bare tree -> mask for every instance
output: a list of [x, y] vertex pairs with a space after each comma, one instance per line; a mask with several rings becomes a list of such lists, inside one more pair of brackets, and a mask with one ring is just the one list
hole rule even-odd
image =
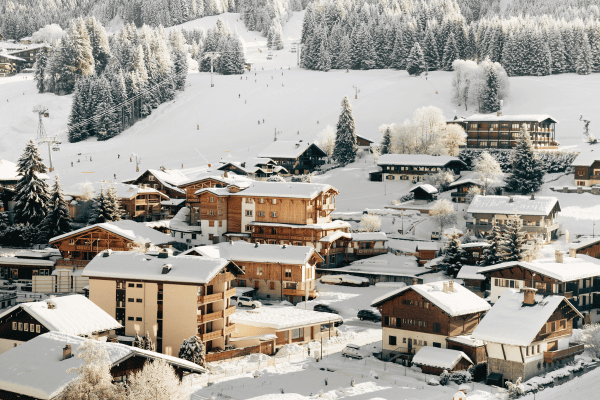
[[379, 231], [381, 224], [381, 219], [378, 215], [372, 214], [366, 214], [361, 218], [360, 225], [361, 231], [368, 232], [374, 232]]
[[499, 182], [503, 175], [502, 169], [499, 164], [494, 157], [490, 155], [487, 151], [481, 153], [479, 158], [475, 161], [473, 169], [477, 177], [483, 184], [483, 194], [485, 195], [488, 191], [489, 187], [493, 184]]
[[332, 157], [335, 146], [336, 135], [336, 131], [334, 127], [328, 124], [317, 136], [316, 141], [317, 146], [323, 150], [327, 155], [329, 159]]
[[430, 211], [430, 214], [438, 224], [440, 227], [440, 232], [443, 232], [444, 226], [452, 224], [456, 222], [456, 212], [453, 205], [449, 200], [445, 199], [441, 199], [436, 202], [433, 207]]

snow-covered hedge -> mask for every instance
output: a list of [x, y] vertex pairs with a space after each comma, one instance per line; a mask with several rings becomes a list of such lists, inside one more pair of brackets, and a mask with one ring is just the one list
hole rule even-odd
[[[475, 149], [465, 148], [460, 151], [458, 158], [466, 164], [469, 170], [471, 171], [474, 161], [478, 159], [483, 151], [486, 151], [496, 159], [504, 172], [510, 172], [512, 168], [511, 156], [513, 153], [513, 149]], [[563, 172], [570, 167], [577, 155], [577, 153], [566, 151], [558, 151], [554, 152], [538, 152], [537, 155], [543, 162], [547, 173]]]

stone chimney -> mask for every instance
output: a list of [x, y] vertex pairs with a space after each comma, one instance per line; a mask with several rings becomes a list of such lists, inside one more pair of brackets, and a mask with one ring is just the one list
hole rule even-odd
[[443, 282], [443, 291], [444, 293], [448, 293], [448, 284], [447, 282]]
[[224, 176], [226, 178], [228, 178], [228, 171], [224, 171], [223, 177]]
[[523, 301], [523, 305], [530, 305], [530, 306], [535, 304], [535, 294], [538, 290], [534, 288], [525, 287], [521, 289], [524, 295]]
[[531, 193], [531, 197], [530, 198], [531, 200], [535, 200], [535, 193]]
[[55, 304], [51, 301], [47, 301], [47, 309], [54, 309], [56, 308]]
[[448, 284], [448, 291], [449, 293], [453, 293], [454, 291], [454, 283], [451, 279]]
[[412, 285], [417, 285], [418, 283], [418, 279], [416, 278], [412, 278]]
[[171, 271], [172, 267], [172, 265], [170, 264], [164, 264], [162, 268], [162, 274], [167, 274]]
[[63, 360], [64, 360], [68, 359], [72, 357], [71, 349], [71, 345], [70, 344], [66, 344], [66, 345], [63, 349]]
[[577, 250], [573, 248], [570, 248], [569, 251], [569, 256], [572, 258], [576, 258], [577, 256]]
[[563, 263], [563, 253], [559, 250], [555, 250], [555, 262], [558, 263]]

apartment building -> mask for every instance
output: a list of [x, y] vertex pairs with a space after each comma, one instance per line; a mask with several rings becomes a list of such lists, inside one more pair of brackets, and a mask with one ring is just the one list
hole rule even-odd
[[168, 251], [161, 251], [157, 256], [134, 252], [115, 252], [105, 250], [92, 260], [82, 274], [89, 279], [89, 298], [96, 304], [124, 326], [122, 334], [130, 336], [137, 334], [147, 334], [156, 345], [156, 351], [168, 355], [177, 356], [180, 347], [184, 340], [196, 335], [205, 343], [207, 353], [224, 350], [235, 327], [230, 321], [230, 317], [235, 311], [235, 306], [229, 299], [236, 293], [231, 282], [244, 272], [233, 262], [220, 258], [189, 256], [170, 256]]
[[483, 299], [462, 286], [451, 281], [440, 281], [426, 284], [413, 285], [395, 290], [373, 301], [371, 306], [378, 308], [382, 316], [383, 353], [382, 357], [387, 360], [401, 359], [408, 363], [417, 351], [423, 347], [430, 346], [441, 348], [447, 348], [447, 338], [470, 334], [480, 322], [484, 314], [490, 309], [490, 305]]

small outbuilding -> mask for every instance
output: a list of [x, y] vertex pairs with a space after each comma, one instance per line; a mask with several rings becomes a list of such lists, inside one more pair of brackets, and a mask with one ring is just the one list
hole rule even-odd
[[473, 363], [469, 357], [462, 351], [440, 348], [429, 346], [424, 346], [416, 353], [412, 361], [416, 365], [420, 367], [424, 373], [428, 374], [439, 375], [445, 370], [450, 372], [467, 370]]
[[435, 200], [437, 200], [437, 196], [438, 190], [433, 186], [429, 184], [422, 184], [417, 186], [409, 191], [414, 194], [414, 204], [425, 204]]

